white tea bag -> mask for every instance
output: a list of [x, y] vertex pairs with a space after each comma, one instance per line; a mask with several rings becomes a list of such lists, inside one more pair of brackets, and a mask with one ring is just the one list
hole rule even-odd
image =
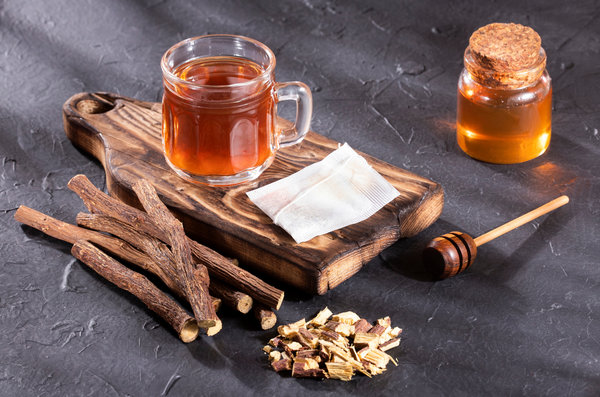
[[364, 158], [356, 153], [347, 143], [320, 161], [288, 177], [247, 193], [249, 198], [278, 225], [288, 232], [297, 243], [305, 242], [315, 237], [364, 220], [368, 218], [400, 194], [394, 187], [370, 166]]

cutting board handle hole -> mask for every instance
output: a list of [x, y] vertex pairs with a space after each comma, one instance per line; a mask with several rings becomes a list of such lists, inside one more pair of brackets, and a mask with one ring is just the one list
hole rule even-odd
[[114, 104], [99, 101], [91, 99], [86, 99], [78, 102], [76, 107], [79, 112], [85, 114], [99, 114], [107, 112], [114, 108]]

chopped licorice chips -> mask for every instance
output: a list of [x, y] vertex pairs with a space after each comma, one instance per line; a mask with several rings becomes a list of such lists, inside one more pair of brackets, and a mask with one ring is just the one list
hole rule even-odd
[[269, 341], [269, 345], [263, 349], [268, 356], [272, 367], [276, 372], [292, 370], [292, 377], [330, 378], [349, 381], [355, 373], [359, 372], [369, 377], [383, 373], [390, 361], [396, 365], [395, 361], [386, 351], [399, 345], [402, 329], [398, 327], [392, 328], [389, 316], [378, 320], [373, 325], [353, 312], [346, 312], [335, 315], [327, 307], [308, 322], [303, 319], [291, 324], [278, 326], [279, 335]]

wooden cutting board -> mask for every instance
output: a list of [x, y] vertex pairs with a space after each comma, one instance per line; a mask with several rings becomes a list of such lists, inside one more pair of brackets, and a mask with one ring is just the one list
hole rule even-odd
[[[255, 181], [239, 186], [218, 188], [192, 184], [183, 180], [170, 170], [163, 156], [161, 142], [161, 104], [140, 101], [110, 93], [80, 93], [70, 98], [63, 106], [64, 125], [67, 136], [76, 145], [94, 156], [103, 164], [106, 174], [108, 192], [128, 204], [142, 208], [131, 188], [139, 178], [146, 178], [152, 183], [163, 200], [182, 222], [189, 236], [226, 256], [237, 258], [242, 266], [256, 273], [262, 273], [309, 293], [323, 294], [350, 277], [384, 249], [402, 237], [411, 237], [429, 226], [440, 216], [443, 206], [443, 190], [441, 186], [429, 180], [361, 153], [373, 167], [398, 189], [402, 194], [367, 220], [315, 238], [299, 245], [247, 198], [246, 192], [290, 175], [311, 164], [319, 161], [338, 147], [339, 143], [310, 131], [302, 143], [279, 150], [273, 164]], [[286, 120], [278, 119], [279, 125], [290, 124]]]

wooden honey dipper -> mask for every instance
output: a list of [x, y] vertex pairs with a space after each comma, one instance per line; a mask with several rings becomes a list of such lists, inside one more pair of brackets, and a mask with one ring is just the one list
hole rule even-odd
[[471, 266], [476, 256], [478, 247], [516, 228], [568, 203], [570, 199], [564, 195], [534, 210], [474, 239], [467, 234], [455, 231], [441, 236], [434, 239], [429, 243], [423, 252], [423, 262], [428, 270], [433, 274], [442, 279], [456, 275]]

